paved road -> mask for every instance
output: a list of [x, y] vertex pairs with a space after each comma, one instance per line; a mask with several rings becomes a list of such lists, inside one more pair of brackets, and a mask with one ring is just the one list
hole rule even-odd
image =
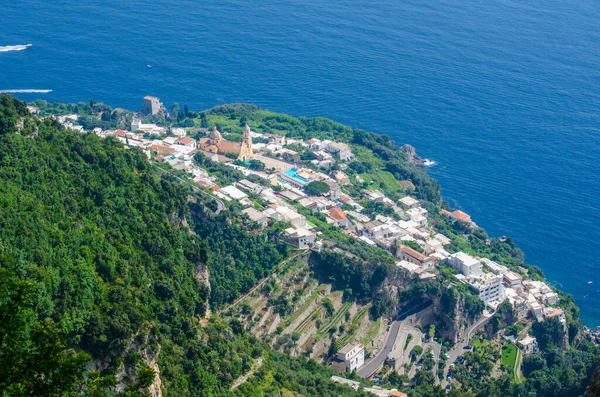
[[435, 377], [435, 385], [439, 384], [439, 363], [441, 351], [441, 345], [438, 343], [432, 340], [431, 342], [427, 343], [425, 347], [424, 348], [425, 350], [430, 347], [431, 347], [432, 351], [434, 354], [434, 358], [435, 364], [433, 369], [433, 373]]
[[402, 321], [394, 321], [390, 327], [390, 331], [388, 335], [387, 339], [383, 348], [377, 356], [372, 360], [357, 371], [357, 374], [362, 377], [367, 378], [373, 374], [379, 369], [381, 368], [383, 364], [389, 353], [393, 350], [394, 346], [398, 333]]
[[454, 347], [454, 348], [447, 353], [448, 357], [444, 371], [442, 382], [443, 387], [446, 387], [449, 382], [447, 381], [447, 377], [450, 365], [454, 364], [458, 357], [464, 353], [465, 351], [464, 347], [467, 346], [470, 340], [472, 333], [489, 321], [495, 313], [495, 311], [485, 316], [485, 315], [468, 328], [466, 332], [466, 338], [461, 339]]
[[517, 356], [515, 362], [514, 368], [513, 369], [515, 376], [519, 383], [522, 383], [521, 374], [521, 364], [523, 356], [522, 352], [518, 347], [517, 350]]
[[357, 374], [362, 377], [367, 378], [375, 373], [379, 369], [381, 368], [389, 353], [394, 349], [394, 345], [397, 338], [401, 323], [407, 317], [422, 310], [431, 304], [431, 302], [425, 302], [417, 306], [402, 313], [398, 316], [399, 320], [392, 322], [389, 333], [384, 346], [377, 356], [357, 371]]
[[[422, 343], [423, 336], [422, 332], [415, 328], [411, 328], [410, 333], [413, 337], [407, 348], [403, 353], [401, 357], [402, 365], [406, 363], [406, 364], [410, 363], [411, 359], [410, 355], [414, 347]], [[407, 375], [411, 378], [413, 377], [416, 371], [416, 365], [413, 365]]]

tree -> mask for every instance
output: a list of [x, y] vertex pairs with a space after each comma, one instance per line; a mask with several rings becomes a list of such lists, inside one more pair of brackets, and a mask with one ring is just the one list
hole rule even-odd
[[545, 349], [552, 346], [561, 347], [565, 336], [565, 328], [557, 316], [555, 316], [541, 322], [535, 323], [532, 327], [532, 331], [538, 342], [540, 349]]
[[173, 118], [176, 122], [178, 119], [178, 114], [180, 107], [178, 103], [174, 103], [172, 106], [172, 112]]
[[322, 195], [329, 192], [329, 187], [326, 183], [319, 181], [313, 181], [304, 186], [304, 188], [305, 192], [310, 195], [315, 196]]
[[411, 354], [412, 358], [413, 356], [413, 360], [415, 360], [423, 353], [423, 349], [421, 346], [417, 345], [412, 349]]
[[257, 171], [266, 169], [265, 168], [265, 164], [262, 162], [258, 160], [250, 160], [249, 163], [248, 167], [252, 170], [257, 170]]
[[428, 331], [428, 335], [430, 339], [434, 338], [435, 334], [435, 325], [433, 324], [431, 324]]
[[91, 358], [85, 353], [75, 353], [72, 349], [67, 349], [59, 334], [55, 324], [50, 318], [39, 320], [35, 312], [36, 294], [33, 284], [18, 279], [8, 270], [0, 268], [0, 389], [13, 396], [43, 395], [58, 396], [73, 393], [79, 385], [84, 382], [83, 374], [87, 363]]

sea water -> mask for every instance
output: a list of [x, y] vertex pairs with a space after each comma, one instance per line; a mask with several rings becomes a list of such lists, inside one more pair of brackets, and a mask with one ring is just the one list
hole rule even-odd
[[173, 101], [197, 110], [228, 102], [249, 102], [276, 111], [300, 115], [322, 115], [367, 130], [391, 135], [399, 144], [412, 143], [419, 154], [437, 162], [428, 171], [442, 183], [444, 197], [455, 207], [463, 209], [493, 236], [511, 235], [525, 252], [527, 262], [541, 267], [551, 283], [574, 295], [587, 325], [600, 325], [600, 223], [598, 162], [600, 158], [600, 8], [596, 0], [566, 1], [466, 0], [378, 0], [365, 2], [345, 0], [215, 1], [80, 1], [0, 0], [0, 90], [9, 90], [26, 101], [41, 98], [51, 101], [73, 102], [95, 98], [116, 107], [140, 109], [143, 95], [156, 95], [170, 107]]

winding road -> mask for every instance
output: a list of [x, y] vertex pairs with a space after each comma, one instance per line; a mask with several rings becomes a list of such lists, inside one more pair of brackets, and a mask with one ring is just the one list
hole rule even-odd
[[422, 310], [431, 304], [431, 302], [425, 302], [417, 306], [402, 313], [398, 317], [399, 319], [392, 322], [385, 344], [380, 353], [357, 371], [358, 375], [364, 378], [368, 378], [369, 377], [382, 367], [389, 353], [393, 350], [402, 321], [407, 317]]
[[466, 338], [460, 340], [454, 347], [454, 348], [447, 353], [448, 357], [444, 371], [442, 381], [443, 388], [444, 386], [445, 388], [448, 384], [447, 378], [449, 370], [450, 365], [454, 364], [458, 357], [462, 355], [465, 351], [465, 346], [468, 346], [471, 338], [471, 334], [486, 323], [492, 318], [496, 311], [494, 311], [486, 315], [485, 314], [477, 321], [466, 330]]

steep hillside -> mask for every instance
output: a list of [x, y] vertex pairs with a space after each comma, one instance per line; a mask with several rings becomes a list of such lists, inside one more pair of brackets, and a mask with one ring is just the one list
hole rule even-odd
[[[209, 287], [197, 275], [213, 254], [205, 240], [181, 226], [189, 212], [186, 192], [179, 183], [157, 175], [141, 151], [125, 149], [117, 140], [64, 131], [51, 120], [40, 122], [29, 117], [25, 104], [6, 95], [0, 95], [0, 386], [5, 396], [30, 395], [111, 395], [121, 393], [132, 396], [143, 394], [185, 396], [252, 394], [261, 390], [306, 395], [318, 392], [324, 395], [342, 395], [354, 392], [329, 380], [330, 372], [320, 365], [295, 361], [269, 350], [234, 324], [232, 328], [214, 318], [204, 327], [198, 326], [208, 307]], [[234, 381], [252, 368], [259, 357], [264, 359], [262, 377], [255, 377], [234, 392], [229, 390]], [[252, 286], [253, 279], [240, 288]], [[257, 269], [256, 277], [264, 271]]]

